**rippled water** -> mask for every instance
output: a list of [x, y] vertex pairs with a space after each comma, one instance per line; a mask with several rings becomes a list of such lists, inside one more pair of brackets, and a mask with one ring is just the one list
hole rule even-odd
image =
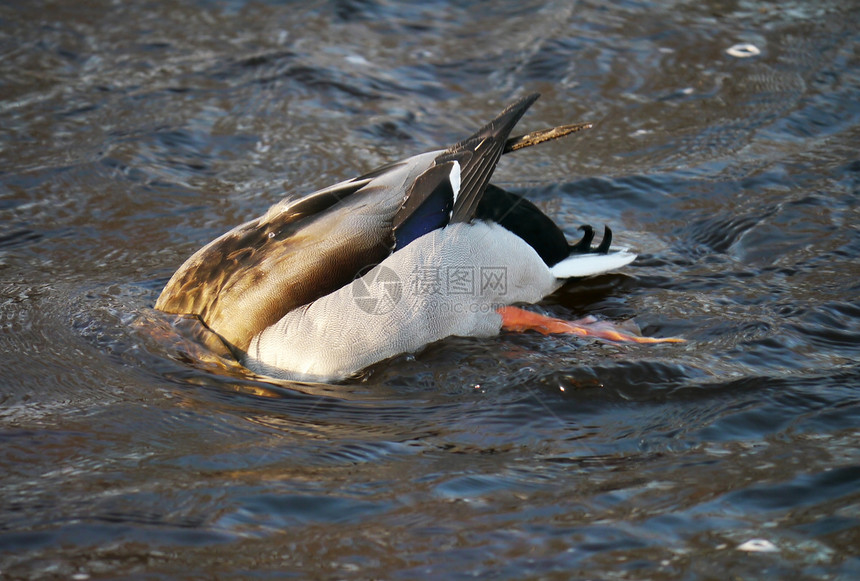
[[[0, 578], [496, 578], [605, 579], [788, 578], [860, 578], [860, 262], [860, 155], [859, 5], [855, 2], [455, 2], [331, 1], [63, 2], [11, 0], [0, 10]], [[642, 257], [623, 272], [568, 285], [541, 306], [556, 317], [635, 318], [647, 334], [685, 336], [684, 345], [614, 346], [567, 337], [508, 334], [488, 340], [451, 339], [376, 366], [346, 386], [262, 383], [207, 352], [151, 308], [164, 282], [199, 246], [287, 194], [297, 195], [463, 137], [514, 98], [535, 90], [544, 94], [520, 126], [525, 130], [589, 119], [596, 128], [561, 142], [506, 157], [494, 180], [536, 201], [574, 237], [579, 223], [607, 224]], [[755, 45], [761, 54], [739, 59], [726, 51], [739, 42]]]

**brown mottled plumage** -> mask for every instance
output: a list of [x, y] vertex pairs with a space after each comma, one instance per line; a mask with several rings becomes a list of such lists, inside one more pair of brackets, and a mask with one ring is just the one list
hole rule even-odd
[[[278, 204], [263, 216], [239, 226], [205, 246], [189, 258], [171, 278], [155, 305], [157, 309], [170, 313], [196, 315], [211, 329], [220, 335], [233, 350], [244, 351], [252, 337], [278, 320], [285, 313], [331, 292], [350, 280], [365, 266], [380, 261], [391, 252], [391, 236], [381, 229], [373, 236], [374, 231], [339, 231], [338, 244], [329, 244], [334, 226], [330, 217], [338, 215], [338, 203], [347, 211], [353, 199], [348, 197], [368, 182], [360, 178], [333, 187], [291, 204]], [[334, 208], [333, 214], [324, 212]]]

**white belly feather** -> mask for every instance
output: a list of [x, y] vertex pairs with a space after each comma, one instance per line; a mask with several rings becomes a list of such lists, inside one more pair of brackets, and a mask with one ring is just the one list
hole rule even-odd
[[493, 336], [499, 332], [502, 323], [497, 308], [519, 302], [534, 303], [558, 288], [561, 284], [531, 246], [498, 224], [477, 222], [472, 224], [456, 223], [428, 233], [392, 255], [356, 281], [306, 306], [291, 312], [253, 339], [243, 364], [254, 372], [287, 379], [326, 381], [342, 379], [369, 365], [398, 354], [413, 351], [449, 336]]

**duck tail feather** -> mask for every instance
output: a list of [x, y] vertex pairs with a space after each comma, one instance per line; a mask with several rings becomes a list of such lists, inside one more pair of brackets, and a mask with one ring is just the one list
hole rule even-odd
[[625, 250], [604, 254], [573, 254], [551, 267], [550, 271], [556, 278], [561, 279], [590, 276], [617, 269], [627, 265], [634, 261], [637, 255]]

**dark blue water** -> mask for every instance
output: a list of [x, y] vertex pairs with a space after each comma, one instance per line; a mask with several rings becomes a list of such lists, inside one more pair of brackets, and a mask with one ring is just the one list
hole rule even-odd
[[[855, 2], [386, 2], [373, 0], [288, 2], [13, 2], [0, 5], [0, 577], [14, 579], [188, 578], [849, 579], [860, 578], [860, 209], [860, 6]], [[151, 307], [167, 278], [195, 249], [286, 195], [301, 195], [390, 161], [459, 140], [515, 98], [534, 90], [544, 94], [521, 125], [523, 131], [582, 120], [596, 123], [590, 132], [505, 157], [494, 181], [535, 201], [575, 239], [579, 223], [606, 224], [642, 257], [622, 272], [567, 285], [541, 306], [556, 317], [634, 318], [647, 334], [685, 337], [685, 345], [617, 346], [567, 337], [509, 333], [493, 339], [451, 339], [377, 365], [344, 386], [265, 383], [212, 354]], [[745, 42], [760, 52], [742, 59], [726, 51]]]

